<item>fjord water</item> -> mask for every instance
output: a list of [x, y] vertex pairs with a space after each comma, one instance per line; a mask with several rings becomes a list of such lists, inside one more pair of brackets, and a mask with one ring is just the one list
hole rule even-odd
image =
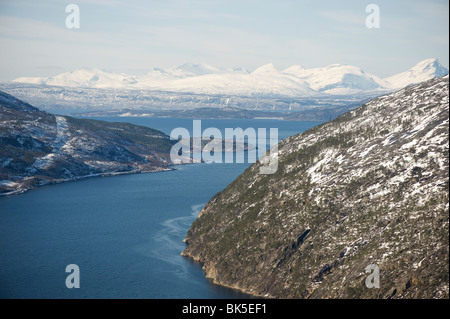
[[[93, 178], [42, 187], [20, 195], [0, 198], [0, 298], [244, 298], [249, 297], [234, 290], [212, 284], [205, 277], [200, 265], [179, 255], [184, 248], [183, 238], [202, 207], [212, 196], [223, 189], [248, 167], [249, 163], [237, 164], [203, 164], [179, 165], [175, 171]], [[203, 120], [202, 127], [216, 127], [222, 130], [226, 127], [279, 128], [279, 140], [315, 126], [318, 122], [292, 122], [272, 120]], [[156, 128], [168, 134], [175, 127], [193, 128], [191, 119], [107, 118], [111, 121], [124, 121]], [[67, 289], [65, 282], [68, 275], [65, 271], [68, 264], [77, 264], [80, 270], [80, 288]]]

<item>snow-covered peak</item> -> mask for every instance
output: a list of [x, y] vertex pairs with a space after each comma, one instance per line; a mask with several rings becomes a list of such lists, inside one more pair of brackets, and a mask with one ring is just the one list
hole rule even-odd
[[432, 78], [439, 77], [448, 74], [448, 70], [440, 64], [439, 60], [434, 58], [435, 59], [427, 59], [420, 62], [407, 71], [384, 79], [388, 84], [391, 88], [395, 89], [404, 87], [413, 84], [421, 82], [428, 80]]
[[113, 73], [94, 68], [86, 68], [62, 73], [48, 78], [30, 77], [24, 77], [13, 80], [13, 82], [56, 86], [79, 87], [105, 88], [112, 87], [119, 88], [125, 85], [136, 83], [136, 79], [132, 76], [121, 73]]
[[93, 82], [98, 81], [98, 79], [106, 73], [99, 69], [92, 68], [94, 69], [80, 69], [69, 72], [64, 73], [54, 76], [45, 81], [49, 84], [52, 82], [71, 81], [78, 83]]
[[[427, 59], [420, 62], [415, 65], [412, 69], [412, 70], [416, 70], [421, 71], [419, 70], [425, 71], [429, 70], [434, 71], [449, 71], [442, 66], [437, 58], [433, 58], [431, 59]], [[444, 75], [446, 74], [441, 74]]]
[[133, 83], [133, 77], [129, 75], [121, 73], [113, 73], [104, 71], [99, 69], [94, 68], [92, 69], [81, 69], [70, 72], [65, 73], [52, 77], [45, 81], [47, 85], [68, 86], [72, 86], [93, 87], [98, 88], [115, 87], [119, 87], [123, 85], [129, 83]]
[[360, 68], [352, 65], [344, 64], [333, 64], [326, 66], [324, 69], [326, 70], [344, 74], [345, 73], [364, 74], [364, 71]]
[[179, 77], [197, 76], [202, 75], [210, 74], [223, 73], [220, 69], [210, 65], [203, 63], [199, 64], [187, 63], [180, 66], [170, 68], [170, 69], [166, 70], [166, 73], [168, 73], [174, 76]]
[[294, 65], [279, 72], [272, 63], [266, 64], [249, 73], [245, 68], [220, 68], [203, 63], [199, 64], [187, 63], [180, 66], [164, 69], [156, 68], [144, 75], [130, 75], [122, 73], [112, 73], [97, 69], [82, 69], [63, 73], [47, 78], [35, 78], [25, 77], [17, 78], [12, 82], [54, 86], [151, 90], [156, 89], [161, 90], [207, 94], [233, 94], [249, 96], [280, 95], [294, 97], [300, 97], [320, 94], [327, 95], [345, 95], [366, 92], [390, 91], [447, 74], [448, 70], [441, 65], [437, 59], [429, 59], [420, 62], [409, 70], [386, 79], [382, 79], [355, 66], [343, 64], [332, 64], [324, 67], [306, 68], [300, 65]]
[[287, 74], [293, 75], [296, 76], [300, 75], [304, 72], [305, 68], [301, 65], [293, 65], [283, 70], [282, 73]]
[[383, 87], [383, 81], [374, 75], [368, 74], [359, 68], [351, 65], [334, 64], [324, 67], [307, 69], [297, 66], [293, 66], [283, 71], [285, 73], [303, 80], [308, 83], [313, 90], [330, 94], [351, 94], [360, 91], [371, 90], [375, 90]]
[[347, 66], [345, 65], [340, 64], [338, 63], [334, 63], [336, 64], [331, 64], [326, 67], [327, 68], [336, 68], [344, 66]]
[[235, 68], [228, 69], [226, 70], [231, 72], [229, 73], [245, 74], [251, 73], [245, 68], [239, 67], [233, 67]]
[[13, 79], [12, 82], [17, 83], [38, 84], [36, 85], [45, 85], [45, 79], [40, 77], [18, 77], [20, 78]]
[[251, 74], [255, 75], [259, 74], [276, 73], [278, 72], [273, 63], [268, 63], [258, 68], [251, 73]]

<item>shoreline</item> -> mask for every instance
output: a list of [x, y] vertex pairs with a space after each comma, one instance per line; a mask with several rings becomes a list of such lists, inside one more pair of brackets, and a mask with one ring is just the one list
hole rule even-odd
[[[92, 178], [99, 177], [110, 177], [123, 175], [142, 174], [154, 173], [172, 171], [177, 169], [173, 167], [168, 168], [164, 168], [153, 170], [138, 170], [123, 172], [108, 172], [79, 176], [71, 178], [65, 179], [56, 179], [51, 181], [36, 185], [30, 186], [24, 186], [22, 183], [20, 186], [25, 188], [15, 190], [8, 192], [0, 193], [0, 198], [9, 196], [20, 195], [32, 190], [45, 186], [59, 184]], [[21, 183], [19, 182], [13, 182], [16, 183]]]
[[[276, 297], [272, 296], [267, 293], [263, 295], [251, 289], [250, 290], [246, 288], [240, 287], [238, 285], [225, 283], [218, 281], [215, 275], [214, 268], [208, 267], [205, 261], [201, 260], [198, 256], [194, 256], [184, 250], [180, 254], [182, 257], [187, 258], [201, 265], [203, 271], [206, 279], [210, 280], [214, 284], [223, 287], [236, 290], [240, 292], [248, 295], [255, 298], [268, 299], [277, 299]], [[182, 241], [185, 242], [185, 240]]]

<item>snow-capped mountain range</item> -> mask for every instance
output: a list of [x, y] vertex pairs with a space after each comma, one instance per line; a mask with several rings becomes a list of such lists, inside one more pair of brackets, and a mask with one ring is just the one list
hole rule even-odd
[[123, 89], [154, 90], [200, 94], [224, 94], [244, 96], [274, 96], [297, 97], [314, 97], [326, 95], [346, 95], [364, 92], [385, 91], [390, 91], [433, 78], [447, 74], [448, 70], [440, 64], [437, 59], [427, 59], [419, 63], [406, 72], [382, 79], [375, 75], [367, 73], [356, 66], [335, 64], [324, 67], [307, 69], [299, 65], [295, 65], [281, 71], [276, 69], [273, 64], [266, 64], [251, 72], [242, 68], [222, 69], [205, 64], [193, 64], [189, 63], [164, 70], [158, 67], [144, 75], [131, 75], [123, 73], [112, 73], [97, 69], [82, 69], [59, 74], [48, 78], [36, 77], [20, 77], [11, 82], [48, 86], [71, 87], [105, 89]]

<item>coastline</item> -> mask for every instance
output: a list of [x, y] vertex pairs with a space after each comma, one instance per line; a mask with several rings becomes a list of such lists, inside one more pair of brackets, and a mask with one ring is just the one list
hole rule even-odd
[[[122, 172], [108, 172], [78, 176], [72, 178], [64, 179], [58, 179], [52, 180], [35, 185], [28, 185], [20, 184], [20, 188], [9, 192], [0, 193], [0, 198], [10, 196], [16, 195], [20, 195], [43, 186], [58, 184], [80, 180], [97, 177], [109, 177], [122, 175], [141, 174], [153, 173], [170, 171], [177, 170], [173, 167], [161, 168], [163, 167], [153, 170], [137, 170]], [[14, 183], [19, 183], [18, 181]]]
[[217, 279], [217, 274], [215, 270], [214, 265], [207, 265], [206, 261], [201, 259], [199, 256], [193, 255], [185, 250], [183, 250], [180, 255], [202, 265], [202, 269], [205, 275], [205, 278], [211, 280], [213, 284], [224, 287], [236, 290], [240, 292], [251, 296], [255, 298], [270, 299], [276, 299], [276, 297], [272, 296], [267, 293], [266, 294], [260, 293], [252, 289], [245, 288], [240, 286], [236, 284], [222, 282]]

